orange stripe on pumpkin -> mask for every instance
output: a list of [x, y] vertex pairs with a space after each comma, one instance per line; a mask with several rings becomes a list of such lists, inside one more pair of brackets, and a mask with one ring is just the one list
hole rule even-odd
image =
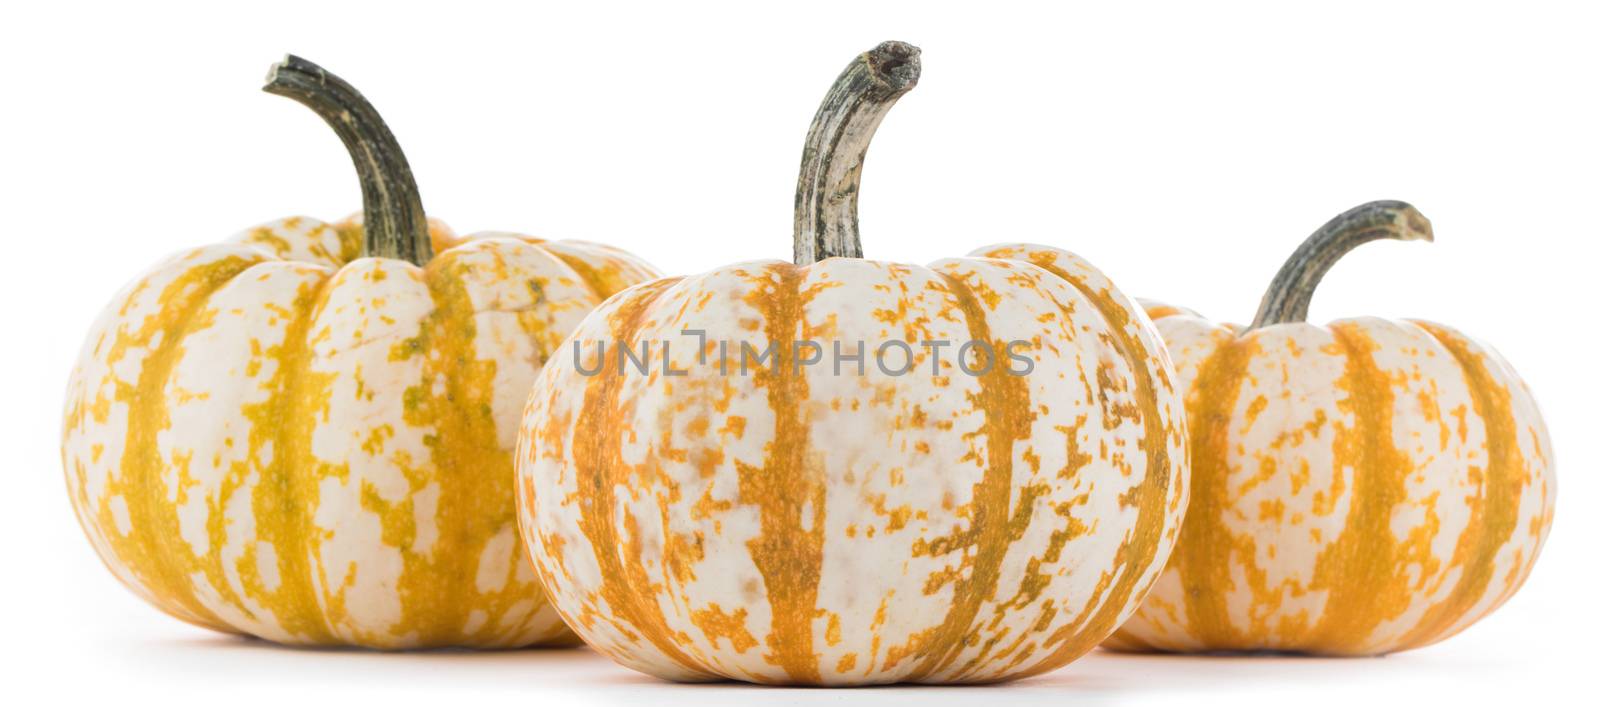
[[[317, 593], [319, 564], [310, 555], [321, 546], [311, 518], [319, 496], [317, 461], [311, 451], [313, 434], [328, 398], [333, 374], [311, 372], [311, 324], [325, 301], [332, 278], [324, 273], [313, 283], [305, 283], [296, 295], [282, 342], [265, 353], [277, 360], [276, 370], [266, 384], [270, 395], [261, 403], [244, 406], [240, 413], [253, 424], [247, 442], [250, 452], [242, 465], [254, 466], [259, 479], [250, 500], [258, 540], [274, 547], [280, 584], [276, 590], [268, 591], [253, 561], [241, 561], [238, 567], [247, 593], [271, 612], [283, 630], [312, 642], [335, 641]], [[223, 519], [224, 499], [212, 516], [219, 524]], [[226, 537], [213, 537], [213, 546], [221, 547]], [[256, 551], [249, 547], [245, 560]], [[264, 453], [269, 444], [273, 453]]]
[[1141, 447], [1146, 463], [1145, 476], [1127, 496], [1137, 508], [1135, 526], [1118, 551], [1122, 573], [1096, 613], [1084, 615], [1057, 631], [1045, 642], [1045, 646], [1056, 645], [1051, 654], [1023, 674], [1034, 675], [1065, 665], [1086, 653], [1114, 630], [1122, 611], [1142, 600], [1135, 592], [1148, 592], [1149, 586], [1137, 586], [1157, 554], [1156, 550], [1166, 525], [1166, 502], [1170, 485], [1182, 482], [1174, 476], [1168, 450], [1168, 430], [1165, 426], [1151, 369], [1161, 367], [1149, 365], [1158, 358], [1128, 329], [1134, 325], [1134, 314], [1113, 299], [1109, 292], [1095, 290], [1077, 276], [1051, 263], [1041, 266], [1071, 284], [1092, 303], [1109, 325], [1110, 342], [1132, 371], [1139, 421], [1143, 427]]
[[1351, 474], [1351, 502], [1342, 532], [1318, 556], [1310, 588], [1329, 592], [1321, 616], [1304, 641], [1303, 647], [1323, 653], [1356, 654], [1364, 652], [1373, 630], [1383, 621], [1400, 615], [1410, 602], [1407, 580], [1399, 572], [1400, 543], [1390, 529], [1394, 509], [1406, 496], [1405, 480], [1414, 468], [1412, 461], [1393, 443], [1395, 385], [1375, 360], [1376, 343], [1360, 324], [1346, 321], [1329, 327], [1346, 356], [1345, 375], [1335, 384], [1348, 395], [1339, 405], [1356, 419], [1354, 429], [1335, 423], [1333, 472]]
[[[116, 399], [129, 407], [124, 452], [117, 477], [110, 479], [99, 503], [98, 522], [121, 563], [144, 582], [151, 592], [162, 599], [160, 607], [178, 618], [223, 632], [235, 631], [197, 598], [191, 574], [199, 570], [198, 559], [181, 535], [176, 504], [167, 497], [179, 495], [165, 483], [167, 463], [161, 456], [158, 437], [171, 424], [164, 393], [173, 369], [183, 354], [182, 340], [188, 332], [208, 327], [214, 313], [206, 308], [208, 297], [258, 260], [233, 256], [190, 268], [170, 282], [160, 294], [158, 311], [145, 319], [134, 333], [120, 328], [105, 361], [109, 370], [133, 347], [154, 347], [142, 358], [136, 383], [117, 382]], [[129, 511], [130, 533], [120, 535], [108, 502], [113, 495], [122, 495]]]
[[1530, 473], [1518, 443], [1516, 422], [1512, 409], [1511, 394], [1490, 371], [1484, 357], [1452, 331], [1426, 322], [1413, 322], [1442, 344], [1460, 367], [1472, 400], [1473, 410], [1483, 421], [1488, 459], [1477, 501], [1467, 526], [1462, 532], [1449, 567], [1461, 567], [1461, 575], [1447, 599], [1429, 609], [1416, 626], [1401, 639], [1399, 649], [1419, 647], [1445, 638], [1464, 628], [1457, 623], [1482, 599], [1494, 574], [1497, 550], [1510, 540], [1516, 525], [1523, 487]]
[[[1023, 378], [1006, 373], [1004, 366], [992, 361], [985, 374], [978, 377], [979, 391], [968, 397], [985, 418], [979, 433], [985, 438], [985, 472], [973, 489], [973, 509], [968, 529], [945, 545], [945, 551], [964, 550], [971, 559], [971, 574], [954, 582], [952, 605], [941, 624], [912, 638], [920, 660], [907, 679], [919, 680], [948, 667], [966, 646], [977, 641], [977, 632], [971, 627], [983, 603], [994, 597], [1006, 551], [1031, 520], [1032, 508], [1021, 509], [1013, 516], [1009, 507], [1012, 488], [1014, 448], [1017, 441], [1028, 437], [1032, 421], [1028, 389]], [[997, 342], [989, 330], [986, 311], [965, 279], [971, 275], [940, 274], [967, 323], [971, 341], [990, 342], [995, 351], [1004, 351], [1004, 342]]]
[[1247, 374], [1250, 359], [1259, 351], [1258, 344], [1250, 340], [1237, 340], [1228, 335], [1201, 368], [1189, 392], [1189, 436], [1191, 448], [1191, 487], [1190, 510], [1175, 546], [1172, 567], [1179, 571], [1184, 593], [1189, 630], [1205, 645], [1221, 648], [1246, 645], [1228, 620], [1226, 594], [1233, 583], [1227, 565], [1239, 545], [1226, 528], [1223, 517], [1230, 505], [1227, 491], [1229, 425]]
[[[490, 632], [514, 602], [524, 598], [513, 583], [491, 596], [480, 595], [475, 585], [484, 549], [497, 529], [514, 523], [511, 455], [500, 447], [491, 408], [496, 362], [478, 359], [474, 343], [478, 333], [472, 300], [464, 278], [472, 264], [459, 265], [463, 250], [445, 250], [420, 273], [434, 305], [422, 322], [416, 339], [403, 341], [391, 348], [391, 361], [421, 354], [422, 378], [405, 389], [403, 417], [408, 426], [433, 430], [424, 440], [431, 458], [414, 460], [400, 468], [408, 484], [406, 498], [392, 504], [371, 496], [362, 502], [381, 517], [386, 543], [402, 549], [403, 570], [397, 585], [403, 615], [394, 632], [429, 636], [429, 647], [470, 642], [486, 646], [496, 643]], [[440, 484], [435, 519], [439, 535], [433, 551], [424, 556], [413, 549], [417, 531], [413, 497], [431, 482]], [[484, 611], [488, 616], [478, 631], [469, 634], [465, 629], [473, 611]]]
[[[805, 270], [786, 263], [776, 263], [766, 268], [745, 300], [763, 316], [766, 336], [775, 349], [771, 364], [754, 372], [755, 385], [766, 389], [767, 402], [774, 415], [774, 432], [761, 468], [737, 462], [739, 502], [759, 507], [761, 534], [746, 543], [751, 557], [763, 577], [772, 619], [765, 660], [779, 666], [795, 682], [818, 684], [821, 678], [813, 645], [812, 621], [818, 614], [816, 603], [821, 571], [826, 510], [826, 486], [811, 457], [810, 422], [804, 408], [809, 398], [809, 387], [803, 372], [794, 368], [795, 344], [806, 304], [818, 290], [802, 290]], [[809, 529], [803, 523], [807, 503], [811, 509]]]
[[[624, 484], [630, 473], [621, 451], [627, 435], [622, 422], [624, 414], [620, 397], [624, 375], [616, 356], [603, 357], [603, 370], [588, 379], [573, 441], [573, 457], [579, 507], [578, 525], [589, 541], [602, 578], [599, 589], [611, 612], [683, 669], [710, 679], [716, 675], [677, 647], [681, 637], [669, 627], [654, 594], [636, 589], [652, 584], [640, 558], [640, 549], [637, 537], [621, 538], [616, 525], [617, 503], [615, 488]], [[626, 341], [631, 346], [651, 307], [679, 278], [668, 278], [647, 284], [613, 311], [608, 319], [613, 345]]]

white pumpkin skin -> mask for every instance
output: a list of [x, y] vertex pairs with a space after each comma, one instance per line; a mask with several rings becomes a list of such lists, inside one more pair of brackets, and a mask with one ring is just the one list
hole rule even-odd
[[1212, 323], [1185, 309], [1147, 303], [1177, 367], [1179, 385], [1186, 393], [1194, 445], [1194, 496], [1179, 548], [1143, 608], [1105, 645], [1130, 651], [1275, 650], [1344, 655], [1380, 654], [1422, 646], [1450, 637], [1492, 611], [1512, 595], [1527, 577], [1550, 529], [1556, 493], [1550, 440], [1529, 389], [1498, 353], [1445, 326], [1426, 322], [1358, 318], [1327, 324], [1281, 323], [1241, 333], [1242, 327]]
[[575, 243], [542, 243], [505, 233], [458, 239], [434, 229], [435, 258], [424, 268], [382, 257], [346, 261], [360, 251], [360, 228], [295, 217], [247, 231], [226, 243], [194, 249], [161, 263], [118, 295], [93, 327], [69, 384], [62, 448], [71, 501], [93, 546], [119, 579], [160, 609], [197, 625], [289, 643], [405, 648], [447, 645], [502, 647], [573, 640], [542, 596], [515, 536], [510, 457], [524, 395], [545, 359], [588, 310], [614, 289], [655, 276], [649, 267], [614, 249]]
[[[1146, 317], [1092, 267], [1062, 252], [1057, 275], [1031, 264], [987, 259], [945, 260], [928, 268], [839, 257], [804, 267], [775, 262], [752, 263], [641, 285], [610, 299], [591, 315], [541, 374], [530, 397], [517, 456], [519, 519], [539, 574], [559, 613], [592, 647], [629, 667], [672, 680], [736, 679], [766, 683], [839, 685], [998, 681], [1053, 669], [1091, 649], [1132, 612], [1168, 557], [1187, 499], [1185, 427], [1170, 365]], [[965, 375], [946, 350], [938, 377], [920, 341], [1029, 341], [1030, 375]], [[918, 366], [905, 376], [890, 376], [875, 366], [870, 351], [887, 339], [912, 342]], [[634, 348], [652, 341], [650, 375], [616, 367], [618, 341]], [[816, 339], [827, 353], [823, 363], [792, 372], [792, 340]], [[759, 351], [776, 341], [779, 360], [739, 375], [739, 341]], [[848, 354], [867, 341], [865, 373], [847, 361], [835, 376], [832, 346]], [[598, 341], [607, 341], [605, 371], [586, 377], [576, 368], [572, 348], [579, 345], [584, 369], [593, 370]], [[720, 372], [718, 340], [734, 341], [729, 374]], [[670, 342], [671, 366], [685, 375], [666, 377], [660, 341]], [[890, 352], [889, 369], [900, 368], [900, 353]]]

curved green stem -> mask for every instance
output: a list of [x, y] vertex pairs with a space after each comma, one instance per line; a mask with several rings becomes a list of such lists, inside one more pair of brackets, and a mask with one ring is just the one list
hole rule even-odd
[[817, 111], [807, 136], [795, 198], [794, 262], [804, 266], [831, 257], [862, 257], [857, 216], [857, 198], [864, 155], [880, 122], [897, 100], [916, 85], [920, 74], [920, 50], [906, 43], [889, 41], [855, 58], [836, 80]]
[[270, 69], [263, 91], [293, 99], [314, 111], [336, 132], [350, 153], [361, 185], [363, 201], [364, 256], [403, 259], [420, 266], [426, 264], [433, 254], [426, 218], [415, 182], [407, 161], [395, 138], [372, 105], [351, 85], [312, 62], [290, 55]]
[[1310, 301], [1319, 282], [1340, 258], [1362, 244], [1380, 239], [1432, 241], [1433, 237], [1430, 221], [1409, 204], [1398, 201], [1374, 201], [1349, 210], [1332, 219], [1313, 234], [1294, 252], [1272, 280], [1249, 330], [1281, 323], [1304, 322], [1308, 315]]

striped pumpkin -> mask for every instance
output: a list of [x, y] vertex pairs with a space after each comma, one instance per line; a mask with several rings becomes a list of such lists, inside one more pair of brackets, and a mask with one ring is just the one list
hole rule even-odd
[[[802, 173], [797, 215], [796, 263], [754, 262], [637, 286], [611, 299], [590, 315], [534, 384], [516, 457], [520, 521], [537, 570], [560, 614], [592, 647], [626, 666], [667, 679], [826, 685], [991, 682], [1052, 670], [1088, 651], [1130, 615], [1166, 561], [1185, 505], [1186, 438], [1173, 372], [1149, 320], [1096, 269], [1068, 255], [1053, 269], [992, 259], [952, 259], [924, 267], [860, 259], [854, 212], [861, 159], [882, 114], [917, 78], [917, 52], [907, 45], [888, 42], [851, 63], [816, 116]], [[1018, 339], [1028, 345], [1011, 349], [1033, 369], [996, 353]], [[923, 341], [951, 341], [938, 364]], [[649, 373], [617, 351], [645, 352]]]
[[1251, 327], [1219, 325], [1175, 306], [1147, 305], [1176, 363], [1188, 413], [1195, 480], [1191, 507], [1174, 557], [1143, 608], [1105, 645], [1116, 649], [1179, 651], [1287, 651], [1335, 655], [1380, 654], [1428, 645], [1463, 630], [1508, 599], [1527, 577], [1550, 528], [1555, 490], [1550, 440], [1528, 387], [1496, 352], [1449, 327], [1431, 322], [1354, 318], [1319, 326], [1304, 323], [1313, 287], [1336, 259], [1358, 244], [1379, 238], [1431, 240], [1431, 227], [1415, 209], [1398, 202], [1375, 202], [1340, 215], [1312, 237], [1279, 273]]
[[[159, 609], [196, 625], [293, 644], [350, 644], [391, 649], [451, 645], [492, 647], [575, 640], [546, 602], [515, 533], [511, 452], [526, 391], [545, 360], [587, 312], [616, 289], [654, 276], [650, 268], [612, 248], [499, 234], [455, 238], [441, 224], [425, 225], [417, 199], [409, 177], [383, 159], [404, 161], [374, 113], [346, 84], [293, 57], [278, 70], [269, 90], [295, 89], [297, 77], [346, 91], [347, 110], [383, 134], [354, 151], [362, 177], [388, 180], [378, 198], [368, 191], [365, 223], [389, 230], [398, 213], [405, 230], [378, 234], [356, 222], [328, 224], [301, 217], [278, 221], [173, 257], [136, 280], [115, 298], [92, 329], [69, 385], [62, 448], [71, 501], [93, 546], [118, 578]], [[368, 254], [402, 242], [424, 266], [395, 255], [360, 257], [365, 242]]]

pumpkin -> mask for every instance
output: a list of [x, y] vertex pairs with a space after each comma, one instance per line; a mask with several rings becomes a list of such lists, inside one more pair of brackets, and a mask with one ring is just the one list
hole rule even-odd
[[153, 268], [119, 293], [92, 328], [69, 384], [61, 452], [72, 504], [93, 546], [118, 579], [156, 607], [191, 624], [293, 644], [348, 644], [390, 649], [436, 646], [504, 647], [575, 640], [544, 599], [516, 536], [511, 455], [522, 403], [540, 366], [587, 311], [612, 292], [655, 275], [648, 265], [609, 247], [490, 233], [460, 238], [426, 219], [405, 158], [376, 112], [351, 86], [311, 63], [291, 56], [275, 68], [264, 90], [305, 103], [332, 126], [349, 148], [362, 184], [364, 217], [340, 225], [292, 217], [245, 231], [226, 242], [179, 253]]
[[558, 612], [589, 645], [627, 667], [679, 682], [730, 679], [773, 684], [834, 685], [992, 682], [1049, 671], [1089, 651], [1133, 611], [1170, 553], [1187, 496], [1185, 427], [1172, 368], [1146, 315], [1088, 263], [1067, 255], [1053, 272], [1024, 262], [951, 258], [926, 267], [862, 259], [855, 209], [865, 148], [886, 112], [919, 79], [919, 50], [890, 41], [854, 59], [827, 94], [808, 135], [796, 200], [795, 261], [746, 263], [635, 286], [609, 299], [586, 318], [533, 385], [516, 454], [519, 520], [536, 569]]
[[[1527, 386], [1494, 350], [1449, 327], [1425, 321], [1354, 318], [1319, 326], [1306, 323], [1310, 299], [1321, 278], [1341, 256], [1362, 243], [1381, 239], [1432, 240], [1432, 226], [1415, 208], [1401, 202], [1381, 201], [1360, 206], [1335, 218], [1309, 238], [1278, 272], [1249, 328], [1212, 323], [1183, 308], [1147, 303], [1176, 364], [1188, 414], [1194, 487], [1188, 517], [1170, 564], [1144, 605], [1105, 646], [1125, 650], [1198, 651], [1281, 651], [1333, 655], [1381, 654], [1423, 646], [1449, 637], [1491, 612], [1525, 581], [1551, 526], [1555, 489], [1549, 437]], [[1015, 252], [1007, 255], [1039, 263], [1049, 252]]]

